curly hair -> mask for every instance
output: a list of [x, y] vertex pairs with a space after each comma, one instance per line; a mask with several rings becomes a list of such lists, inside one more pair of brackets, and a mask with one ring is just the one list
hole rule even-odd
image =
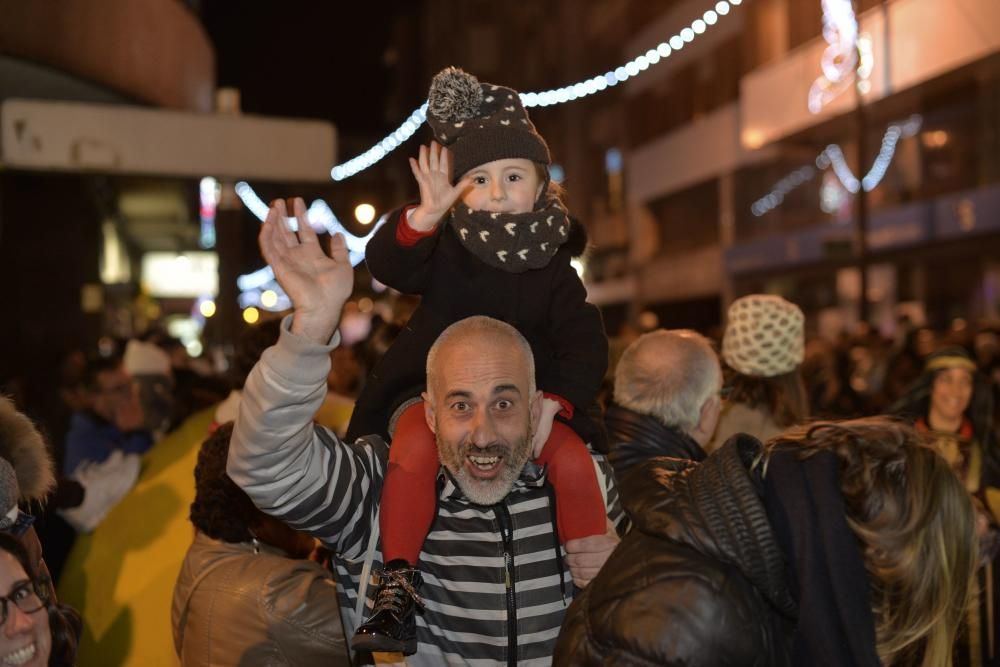
[[220, 427], [204, 441], [200, 449], [195, 470], [195, 499], [191, 505], [190, 520], [198, 530], [211, 538], [231, 543], [249, 542], [252, 538], [250, 528], [258, 511], [244, 491], [233, 482], [226, 472], [229, 445], [233, 429], [233, 422], [228, 422]]
[[975, 511], [969, 495], [950, 467], [916, 431], [901, 422], [882, 417], [839, 422], [822, 422], [792, 429], [768, 442], [766, 451], [791, 444], [805, 459], [825, 449], [834, 453], [839, 461], [841, 491], [845, 504], [848, 523], [861, 544], [865, 565], [871, 579], [878, 655], [886, 666], [907, 665], [933, 667], [951, 665], [952, 644], [967, 606], [978, 557]]
[[75, 660], [82, 627], [82, 620], [78, 613], [71, 607], [53, 602], [51, 582], [37, 573], [24, 547], [18, 539], [6, 533], [0, 533], [0, 550], [8, 552], [17, 560], [28, 576], [45, 605], [52, 642], [48, 667], [71, 667], [76, 664]]
[[235, 347], [235, 355], [231, 367], [230, 380], [232, 389], [242, 389], [247, 378], [265, 350], [276, 344], [280, 336], [282, 319], [274, 318], [247, 329], [238, 337]]

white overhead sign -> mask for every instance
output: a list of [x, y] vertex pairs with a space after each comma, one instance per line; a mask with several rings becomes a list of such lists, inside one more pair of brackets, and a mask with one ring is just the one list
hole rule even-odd
[[306, 182], [328, 182], [335, 159], [335, 128], [330, 122], [271, 118], [249, 115], [213, 114], [173, 111], [135, 106], [17, 99], [0, 102], [0, 160], [7, 167], [41, 170], [163, 175], [201, 178], [207, 175], [235, 180], [246, 179]]

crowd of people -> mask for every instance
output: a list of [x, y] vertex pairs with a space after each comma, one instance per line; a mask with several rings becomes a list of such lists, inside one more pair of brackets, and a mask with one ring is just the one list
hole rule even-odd
[[149, 451], [199, 408], [214, 411], [192, 471], [191, 540], [177, 574], [171, 611], [173, 645], [181, 665], [352, 665], [392, 652], [411, 665], [999, 665], [1000, 593], [993, 567], [1000, 552], [1000, 477], [996, 422], [1000, 351], [996, 331], [959, 326], [938, 334], [901, 320], [895, 341], [865, 329], [832, 342], [813, 336], [799, 306], [777, 295], [751, 294], [733, 301], [718, 341], [693, 331], [657, 329], [611, 346], [570, 260], [587, 245], [550, 178], [548, 149], [514, 92], [449, 67], [432, 84], [427, 115], [435, 140], [411, 162], [420, 200], [393, 213], [371, 242], [366, 259], [376, 279], [422, 300], [406, 321], [383, 322], [364, 343], [345, 345], [338, 328], [355, 279], [343, 237], [333, 236], [326, 249], [306, 220], [303, 200], [274, 202], [260, 231], [260, 249], [293, 304], [292, 312], [249, 329], [238, 341], [225, 379], [195, 373], [167, 340], [154, 334], [76, 364], [60, 392], [69, 412], [64, 431], [49, 442], [11, 400], [0, 400], [0, 658], [15, 665], [72, 665], [84, 618], [56, 600], [55, 585], [74, 533], [92, 531], [129, 492]]

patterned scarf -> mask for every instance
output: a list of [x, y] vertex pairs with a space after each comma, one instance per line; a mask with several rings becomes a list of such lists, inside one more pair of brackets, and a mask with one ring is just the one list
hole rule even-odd
[[517, 273], [544, 267], [568, 238], [570, 223], [567, 211], [558, 199], [552, 198], [546, 200], [534, 211], [522, 214], [496, 213], [472, 209], [460, 204], [453, 209], [450, 222], [463, 246], [480, 260], [493, 267], [513, 273]]

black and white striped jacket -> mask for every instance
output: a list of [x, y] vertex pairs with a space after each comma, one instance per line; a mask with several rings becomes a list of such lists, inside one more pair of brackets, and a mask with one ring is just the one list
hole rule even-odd
[[[554, 502], [541, 470], [529, 463], [503, 504], [487, 508], [470, 503], [446, 474], [440, 478], [437, 515], [419, 558], [426, 609], [417, 616], [418, 654], [407, 658], [407, 665], [549, 665], [562, 620], [574, 589], [554, 527]], [[333, 551], [344, 628], [350, 637], [369, 609], [374, 586], [366, 585], [366, 607], [358, 613], [359, 590], [366, 573], [380, 568], [377, 510], [389, 447], [378, 437], [362, 438], [351, 444], [343, 443], [330, 431], [311, 422], [325, 394], [330, 350], [337, 344], [337, 337], [326, 347], [290, 334], [285, 321], [279, 343], [265, 353], [247, 381], [230, 449], [228, 472], [262, 510], [316, 536]], [[617, 525], [623, 518], [609, 465], [595, 456], [600, 478], [606, 485], [609, 516]]]

